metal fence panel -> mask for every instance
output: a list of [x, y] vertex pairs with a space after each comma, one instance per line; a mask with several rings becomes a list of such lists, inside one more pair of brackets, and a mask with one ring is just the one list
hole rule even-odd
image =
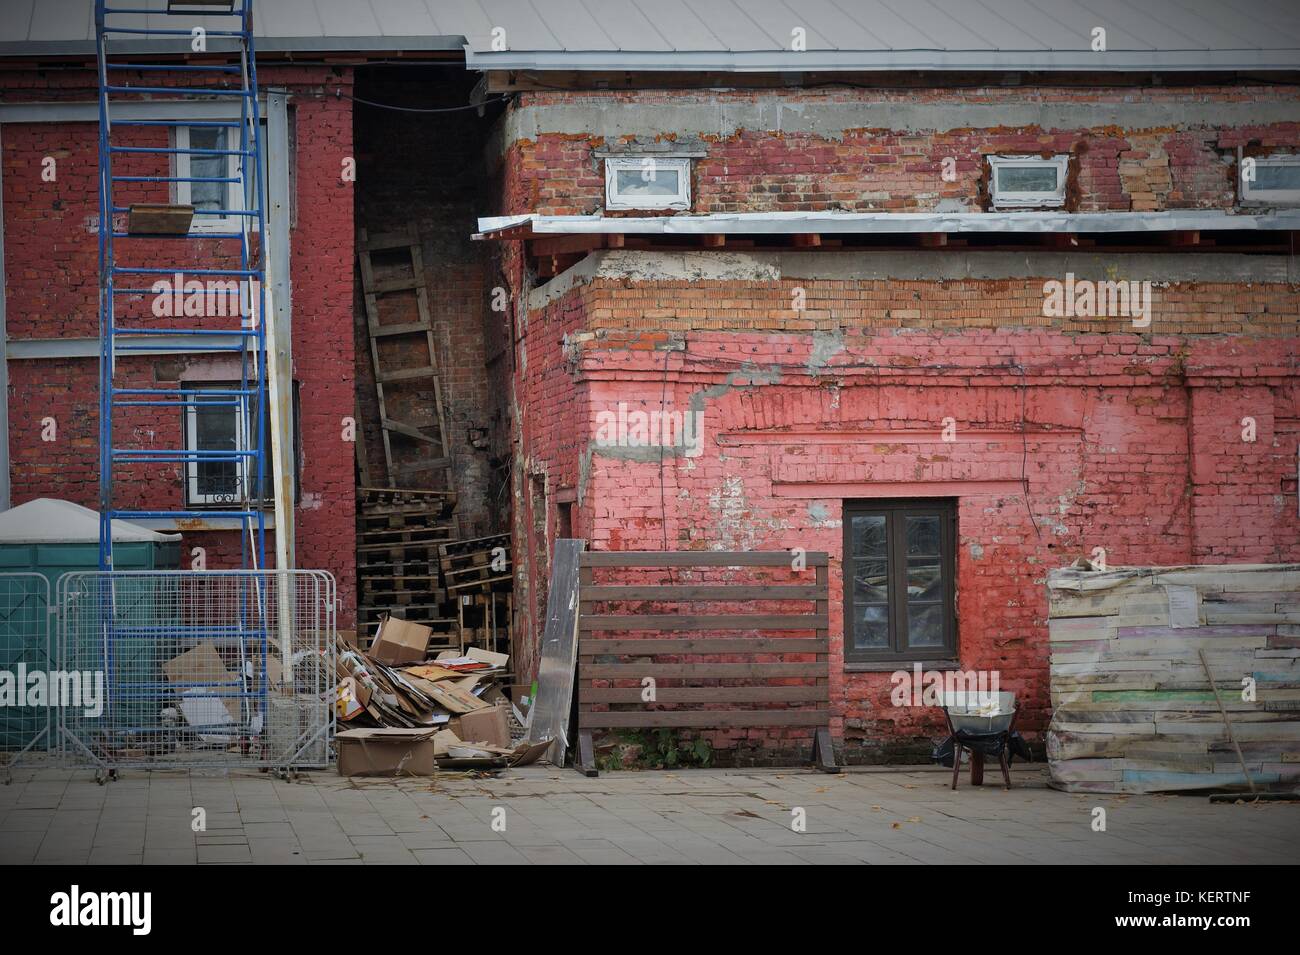
[[63, 701], [57, 709], [58, 749], [64, 762], [106, 770], [196, 767], [299, 768], [328, 766], [333, 714], [335, 619], [335, 589], [332, 575], [319, 571], [119, 571], [70, 573], [59, 580], [57, 662], [67, 688], [81, 687], [81, 699]]
[[7, 753], [6, 765], [12, 769], [26, 752], [48, 750], [52, 746], [51, 713], [46, 697], [53, 653], [49, 581], [44, 575], [32, 572], [0, 573], [0, 681], [0, 739], [0, 749]]

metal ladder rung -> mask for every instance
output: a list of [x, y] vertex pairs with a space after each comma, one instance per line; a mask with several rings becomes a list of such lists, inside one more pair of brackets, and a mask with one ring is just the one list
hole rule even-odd
[[197, 450], [191, 451], [179, 450], [175, 451], [152, 449], [122, 449], [114, 448], [110, 453], [112, 460], [121, 462], [134, 460], [159, 461], [201, 461], [221, 463], [237, 463], [241, 460], [257, 456], [257, 451], [211, 451]]
[[143, 176], [112, 176], [111, 182], [173, 183], [188, 182], [193, 183], [239, 183], [243, 180], [238, 177], [165, 177]]
[[241, 407], [242, 403], [236, 400], [230, 400], [206, 402], [200, 401], [174, 401], [170, 400], [146, 401], [113, 401], [113, 407], [174, 407], [178, 408], [201, 407]]
[[[103, 12], [107, 15], [116, 14], [177, 16], [181, 15], [230, 16], [238, 14], [242, 16], [244, 12], [243, 8], [234, 9], [234, 0], [197, 0], [187, 3], [182, 0], [168, 0], [168, 6], [163, 9], [150, 9], [105, 7]], [[207, 14], [202, 8], [220, 7]]]
[[138, 154], [178, 155], [206, 155], [210, 156], [231, 155], [249, 157], [253, 155], [252, 150], [232, 150], [165, 147], [144, 147], [108, 146], [109, 153]]
[[237, 74], [241, 73], [241, 67], [227, 65], [169, 64], [112, 63], [106, 63], [105, 68], [111, 70], [127, 70], [152, 72], [182, 72], [194, 70], [198, 71], [232, 73]]
[[217, 95], [246, 97], [252, 94], [245, 88], [231, 90], [215, 87], [211, 88], [199, 87], [195, 88], [187, 87], [145, 87], [123, 86], [105, 86], [103, 90], [107, 93], [166, 95], [184, 95], [207, 96]]
[[113, 336], [140, 336], [163, 335], [216, 337], [254, 337], [259, 333], [252, 329], [232, 329], [228, 330], [214, 329], [160, 329], [156, 328], [136, 329], [115, 328], [112, 331]]
[[[120, 353], [141, 352], [187, 352], [196, 350], [194, 345], [150, 344], [139, 344], [137, 345], [115, 345], [115, 351]], [[236, 353], [248, 350], [246, 344], [223, 345], [213, 344], [205, 344], [201, 350], [205, 352], [229, 352]]]
[[111, 394], [148, 395], [201, 394], [223, 397], [236, 396], [252, 396], [258, 394], [257, 389], [183, 389], [112, 389]]
[[187, 127], [210, 128], [239, 128], [242, 124], [238, 121], [206, 120], [112, 120], [112, 126], [135, 127], [159, 127], [164, 128]]
[[[173, 36], [190, 38], [194, 35], [190, 30], [176, 30], [120, 27], [115, 27], [105, 24], [103, 30], [106, 42], [109, 34], [141, 35], [152, 36]], [[206, 37], [221, 37], [244, 38], [248, 35], [243, 31], [215, 30], [206, 30]], [[152, 11], [157, 14], [163, 11]]]
[[[112, 233], [113, 238], [140, 239], [156, 240], [161, 239], [242, 239], [244, 234], [235, 232], [212, 232], [206, 231], [169, 234], [168, 233], [142, 234], [116, 231]], [[122, 292], [140, 292], [153, 294], [153, 290], [145, 289], [114, 289], [115, 293]]]
[[[234, 209], [225, 209], [203, 210], [197, 209], [193, 212], [193, 216], [207, 216], [220, 218], [232, 216], [258, 216], [262, 214], [260, 210]], [[111, 210], [113, 214], [130, 213], [130, 207], [115, 207]]]
[[191, 509], [193, 510], [159, 511], [135, 510], [113, 510], [111, 513], [114, 518], [131, 519], [165, 519], [174, 517], [215, 518], [253, 519], [258, 516], [257, 512], [206, 510]]
[[249, 277], [256, 277], [261, 275], [260, 270], [235, 269], [198, 269], [187, 267], [154, 268], [114, 266], [109, 270], [111, 274], [153, 274], [170, 275], [180, 272], [186, 275], [219, 275]]

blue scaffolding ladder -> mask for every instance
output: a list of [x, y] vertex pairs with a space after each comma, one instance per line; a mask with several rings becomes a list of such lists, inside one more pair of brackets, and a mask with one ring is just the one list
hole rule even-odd
[[[143, 9], [128, 0], [95, 0], [99, 102], [100, 417], [100, 569], [113, 570], [112, 519], [233, 519], [239, 528], [243, 569], [266, 569], [266, 520], [261, 502], [267, 470], [267, 426], [266, 249], [259, 237], [266, 236], [263, 146], [253, 31], [253, 0], [166, 0], [166, 9]], [[134, 448], [115, 445], [114, 423], [126, 408], [172, 409], [197, 422], [198, 409], [231, 408], [236, 416], [234, 447], [213, 449]], [[193, 351], [238, 353], [241, 372], [238, 386], [218, 390], [150, 387], [119, 387], [114, 376], [119, 355]], [[115, 504], [115, 468], [175, 462], [188, 488], [202, 467], [218, 466], [217, 481], [231, 486], [210, 496], [224, 508], [186, 509], [187, 494], [177, 507], [121, 508]], [[195, 280], [218, 293], [202, 295], [201, 303], [232, 302], [231, 283], [237, 284], [239, 308], [218, 307], [180, 328], [150, 320], [148, 304], [157, 300], [158, 283], [185, 277], [185, 288], [173, 290], [179, 303]], [[188, 55], [200, 31], [204, 42], [219, 42], [224, 59], [216, 63], [146, 62], [159, 57], [136, 54], [154, 43], [170, 53], [178, 46]], [[182, 183], [186, 193], [214, 184], [224, 199], [205, 209], [177, 202]], [[143, 104], [167, 100], [175, 118], [157, 119], [138, 113]], [[224, 158], [224, 174], [193, 175], [192, 164], [212, 165], [210, 157]], [[239, 102], [237, 118], [233, 108], [214, 114], [212, 104], [233, 101]], [[195, 233], [193, 225], [205, 219], [218, 225]], [[136, 249], [151, 250], [147, 262], [131, 256]], [[193, 104], [192, 119], [174, 104]], [[115, 160], [130, 174], [114, 173]], [[205, 146], [193, 146], [195, 129]]]
[[[95, 0], [99, 123], [100, 491], [99, 570], [114, 571], [112, 523], [114, 519], [192, 521], [228, 519], [239, 529], [241, 569], [229, 609], [218, 612], [194, 596], [215, 580], [182, 573], [149, 583], [106, 573], [100, 580], [96, 642], [106, 677], [102, 763], [112, 766], [113, 754], [142, 749], [161, 758], [169, 730], [157, 721], [165, 701], [196, 694], [239, 703], [238, 735], [246, 747], [264, 746], [269, 709], [267, 667], [270, 632], [264, 499], [268, 421], [265, 181], [253, 27], [253, 0], [152, 0]], [[160, 387], [157, 380], [118, 383], [118, 358], [173, 352], [238, 354], [239, 382], [214, 389], [190, 386]], [[143, 658], [191, 646], [218, 632], [237, 655], [238, 669], [229, 680], [172, 682]], [[143, 446], [131, 433], [175, 434], [175, 421], [143, 430], [140, 423], [173, 413], [197, 439], [199, 416], [216, 408], [233, 419], [211, 449], [182, 439], [178, 448]], [[187, 491], [170, 500], [118, 507], [116, 484], [139, 482], [141, 465], [174, 465]], [[130, 621], [146, 599], [151, 635]], [[158, 308], [173, 281], [169, 298], [181, 311]], [[190, 731], [229, 732], [221, 727], [190, 724]], [[188, 307], [195, 281], [199, 308]], [[124, 367], [123, 375], [140, 375], [139, 367]], [[192, 53], [213, 53], [191, 63]]]

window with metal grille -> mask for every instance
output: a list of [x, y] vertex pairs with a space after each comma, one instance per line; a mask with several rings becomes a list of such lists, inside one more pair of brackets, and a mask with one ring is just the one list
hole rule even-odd
[[[236, 382], [206, 382], [183, 384], [182, 389], [196, 399], [184, 409], [184, 430], [186, 452], [215, 452], [214, 458], [199, 457], [185, 462], [185, 497], [187, 506], [232, 506], [244, 500], [245, 488], [254, 489], [250, 499], [261, 502], [273, 501], [274, 474], [269, 435], [261, 436], [268, 444], [260, 490], [253, 488], [257, 483], [255, 458], [242, 454], [236, 462], [222, 458], [221, 454], [256, 451], [258, 438], [255, 416], [250, 427], [249, 416], [243, 413], [243, 402], [256, 400], [237, 394], [241, 386]], [[297, 399], [297, 385], [295, 381], [294, 394], [294, 497], [297, 493], [296, 470], [299, 453]]]

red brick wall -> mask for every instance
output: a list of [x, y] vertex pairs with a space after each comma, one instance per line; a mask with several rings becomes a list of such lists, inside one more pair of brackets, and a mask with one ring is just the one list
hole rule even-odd
[[[297, 149], [293, 165], [298, 215], [291, 237], [294, 304], [294, 375], [300, 386], [301, 438], [297, 547], [298, 566], [330, 570], [338, 579], [342, 626], [350, 626], [355, 608], [353, 446], [343, 439], [343, 418], [352, 415], [352, 184], [341, 181], [342, 159], [352, 154], [351, 102], [321, 92], [351, 88], [349, 71], [317, 68], [269, 69], [259, 74], [263, 87], [287, 87], [292, 90]], [[4, 125], [2, 146], [7, 322], [10, 340], [94, 337], [97, 333], [97, 260], [96, 123], [35, 123]], [[60, 497], [98, 507], [98, 379], [95, 359], [10, 360], [11, 476], [14, 504], [41, 496]], [[118, 506], [166, 509], [184, 506], [178, 464], [153, 464], [116, 470]], [[47, 74], [7, 74], [0, 83], [9, 101], [94, 100], [93, 73], [59, 72]], [[179, 447], [180, 414], [170, 409], [136, 408], [115, 420], [117, 447]], [[118, 358], [118, 381], [153, 387], [183, 379], [213, 359], [179, 355], [173, 358]], [[232, 532], [187, 532], [183, 548], [205, 547], [210, 568], [239, 566], [239, 543]], [[119, 244], [119, 261], [150, 265], [176, 262], [176, 243]], [[189, 265], [210, 267], [216, 261], [232, 262], [233, 243], [210, 239], [203, 249], [187, 244]], [[157, 157], [131, 157], [114, 169], [125, 174], [158, 174]], [[42, 442], [39, 421], [49, 414], [58, 420], [58, 441]], [[149, 316], [147, 300], [130, 306], [154, 328], [182, 322]], [[159, 187], [140, 187], [137, 194], [119, 193], [119, 199], [165, 198]], [[57, 181], [41, 180], [43, 157], [57, 158]], [[158, 131], [140, 130], [138, 142], [157, 141]]]
[[[1261, 85], [1248, 87], [1108, 88], [1067, 87], [877, 90], [868, 89], [551, 92], [521, 93], [517, 105], [537, 107], [545, 131], [547, 106], [585, 104], [596, 114], [617, 115], [622, 108], [668, 104], [685, 108], [707, 104], [718, 110], [719, 127], [724, 126], [723, 109], [765, 102], [765, 126], [707, 133], [699, 138], [708, 155], [693, 162], [693, 213], [818, 210], [873, 211], [920, 211], [958, 202], [975, 212], [987, 201], [985, 155], [1003, 153], [1073, 153], [1077, 185], [1070, 190], [1068, 208], [1081, 212], [1232, 207], [1235, 198], [1234, 165], [1236, 147], [1263, 152], [1300, 150], [1300, 121], [1215, 129], [1196, 117], [1200, 106], [1227, 103], [1294, 103], [1299, 95], [1294, 87]], [[1120, 129], [1106, 122], [1079, 128], [1006, 127], [1002, 121], [982, 122], [977, 118], [948, 130], [881, 128], [828, 128], [821, 134], [782, 130], [782, 116], [816, 116], [819, 108], [849, 104], [928, 106], [938, 111], [969, 106], [1020, 106], [1028, 103], [1050, 108], [1064, 104], [1126, 105], [1151, 104], [1168, 108], [1168, 116], [1150, 129]], [[509, 159], [506, 192], [512, 213], [585, 214], [603, 210], [604, 177], [592, 150], [619, 144], [594, 135], [546, 133], [505, 143]], [[665, 142], [681, 139], [679, 131], [667, 128], [646, 133]], [[941, 174], [945, 157], [955, 160], [956, 179], [946, 182]]]
[[[1300, 298], [1291, 286], [1180, 284], [1160, 289], [1151, 330], [1139, 336], [1119, 320], [1087, 321], [1042, 318], [1042, 280], [943, 282], [686, 282], [601, 279], [574, 289], [530, 316], [530, 361], [520, 385], [532, 408], [542, 395], [577, 396], [580, 428], [569, 410], [524, 420], [523, 444], [550, 475], [578, 475], [581, 532], [595, 550], [668, 549], [807, 549], [831, 553], [832, 728], [854, 759], [922, 754], [943, 731], [932, 709], [890, 706], [890, 673], [851, 672], [842, 665], [842, 505], [846, 499], [932, 496], [956, 498], [958, 506], [957, 588], [960, 664], [966, 670], [993, 670], [1027, 707], [1021, 728], [1040, 734], [1049, 716], [1045, 580], [1047, 571], [1103, 546], [1109, 565], [1229, 561], [1276, 562], [1300, 560], [1300, 523], [1295, 496]], [[669, 456], [666, 466], [594, 447], [599, 414], [622, 403], [645, 411], [704, 409], [704, 451], [699, 457]], [[710, 734], [720, 748], [774, 743], [765, 730]], [[806, 288], [809, 308], [797, 314], [787, 307], [794, 284]], [[1256, 441], [1242, 441], [1242, 417], [1257, 419]], [[577, 361], [563, 366], [562, 335], [569, 335]], [[957, 440], [942, 441], [943, 418], [954, 418]]]
[[[587, 442], [583, 387], [574, 380], [576, 354], [568, 339], [582, 328], [585, 316], [582, 299], [576, 292], [528, 315], [519, 347], [524, 355], [513, 383], [519, 415], [515, 436], [518, 458], [514, 473], [513, 554], [516, 570], [515, 603], [516, 612], [515, 667], [519, 674], [536, 675], [538, 638], [545, 616], [550, 558], [557, 533], [557, 499], [564, 490], [577, 494], [582, 478], [582, 462]], [[582, 521], [576, 533], [586, 537], [587, 522]], [[534, 505], [544, 498], [545, 510]]]

